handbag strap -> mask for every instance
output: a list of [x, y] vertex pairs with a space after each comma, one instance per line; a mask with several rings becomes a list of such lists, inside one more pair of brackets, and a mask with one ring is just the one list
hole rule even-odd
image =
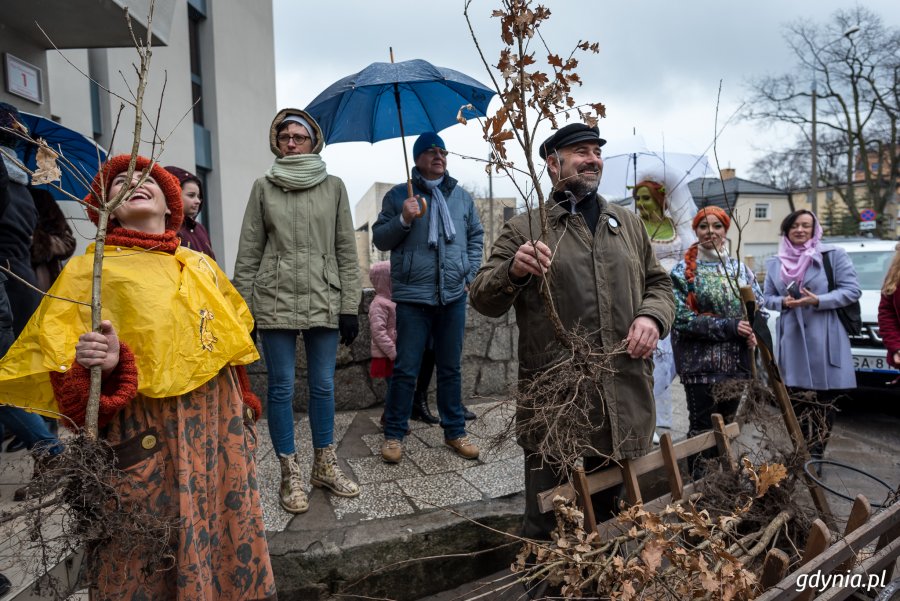
[[831, 263], [829, 255], [830, 251], [822, 253], [823, 259], [823, 264], [826, 275], [828, 282], [828, 292], [835, 290], [833, 269]]

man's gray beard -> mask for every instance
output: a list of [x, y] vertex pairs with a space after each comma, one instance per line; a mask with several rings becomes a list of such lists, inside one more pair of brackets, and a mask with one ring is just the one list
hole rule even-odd
[[[600, 179], [599, 174], [597, 178], [592, 181], [587, 178], [583, 173], [579, 173], [574, 176], [566, 178], [561, 182], [564, 190], [569, 190], [579, 201], [587, 196], [596, 192], [598, 188]], [[564, 165], [564, 160], [557, 154], [560, 173]]]
[[575, 177], [570, 178], [565, 181], [565, 189], [571, 192], [574, 196], [580, 200], [596, 192], [599, 185], [599, 178], [591, 180], [581, 174], [580, 174]]

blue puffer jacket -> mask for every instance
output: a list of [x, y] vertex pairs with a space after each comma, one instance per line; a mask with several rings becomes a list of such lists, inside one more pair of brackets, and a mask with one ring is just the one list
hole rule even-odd
[[465, 288], [474, 278], [481, 264], [483, 244], [483, 229], [470, 194], [457, 185], [457, 181], [446, 174], [440, 187], [448, 206], [456, 232], [453, 243], [447, 243], [442, 230], [438, 238], [438, 248], [428, 248], [428, 226], [432, 204], [431, 195], [415, 167], [411, 173], [415, 193], [427, 199], [429, 212], [406, 228], [399, 222], [403, 204], [408, 195], [406, 183], [397, 185], [385, 195], [381, 212], [372, 228], [374, 245], [381, 251], [391, 251], [392, 300], [396, 302], [416, 303], [429, 305], [448, 304], [465, 295]]

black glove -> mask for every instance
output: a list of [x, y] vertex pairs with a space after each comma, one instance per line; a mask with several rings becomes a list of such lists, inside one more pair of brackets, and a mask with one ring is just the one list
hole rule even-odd
[[339, 314], [339, 321], [340, 343], [349, 346], [353, 343], [359, 332], [358, 316], [354, 314]]

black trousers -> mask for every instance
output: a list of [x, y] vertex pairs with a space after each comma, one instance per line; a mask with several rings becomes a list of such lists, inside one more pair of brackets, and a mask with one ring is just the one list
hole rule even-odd
[[429, 344], [424, 351], [422, 357], [422, 361], [418, 375], [415, 390], [416, 395], [421, 395], [427, 399], [428, 390], [430, 386], [435, 367], [435, 354], [430, 340]]
[[[720, 413], [727, 424], [733, 420], [739, 404], [739, 399], [730, 399], [718, 403], [712, 392], [713, 384], [685, 384], [684, 386], [689, 414], [689, 425], [688, 438], [713, 429], [711, 417], [713, 413]], [[717, 450], [713, 448], [688, 458], [688, 467], [695, 480], [700, 478], [702, 474], [700, 458], [708, 459], [716, 456]]]
[[[541, 513], [538, 504], [537, 494], [563, 483], [563, 477], [559, 470], [543, 461], [540, 455], [526, 451], [525, 464], [525, 486], [526, 504], [522, 532], [524, 537], [540, 540], [550, 540], [550, 533], [557, 525], [553, 511]], [[622, 495], [622, 485], [593, 494], [591, 499], [597, 521], [601, 522], [611, 518], [618, 513], [618, 502]], [[585, 471], [589, 473], [599, 468], [607, 460], [597, 457], [585, 457], [584, 462]]]
[[685, 384], [684, 386], [689, 414], [689, 425], [688, 438], [712, 429], [711, 415], [719, 412], [727, 423], [733, 420], [739, 404], [739, 399], [730, 399], [726, 401], [717, 402], [712, 392], [713, 384]]

